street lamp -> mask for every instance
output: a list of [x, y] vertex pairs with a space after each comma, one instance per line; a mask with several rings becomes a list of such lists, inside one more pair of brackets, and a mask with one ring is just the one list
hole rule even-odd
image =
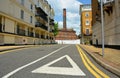
[[104, 57], [104, 24], [103, 11], [103, 0], [101, 0], [101, 21], [102, 33], [101, 32], [102, 40], [102, 57]]

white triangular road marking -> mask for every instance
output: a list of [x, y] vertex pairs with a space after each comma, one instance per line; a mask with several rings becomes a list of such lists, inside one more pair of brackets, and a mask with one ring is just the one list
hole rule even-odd
[[[68, 55], [64, 55], [66, 56], [63, 56], [47, 64], [32, 71], [32, 73], [40, 73], [53, 74], [66, 75], [80, 76], [85, 76], [85, 74], [77, 65]], [[70, 69], [70, 67], [66, 68], [68, 67], [51, 67], [49, 66], [64, 58], [66, 57], [68, 61], [69, 61], [72, 66]]]

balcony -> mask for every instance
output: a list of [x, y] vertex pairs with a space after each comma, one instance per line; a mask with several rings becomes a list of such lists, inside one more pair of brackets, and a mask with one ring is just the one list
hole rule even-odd
[[17, 35], [25, 36], [25, 32], [27, 31], [21, 29], [17, 29]]
[[35, 15], [36, 17], [40, 17], [46, 21], [47, 23], [48, 21], [47, 14], [43, 11], [41, 7], [37, 6], [36, 7], [36, 11]]
[[41, 38], [44, 39], [45, 39], [44, 35], [41, 35]]
[[50, 25], [54, 26], [54, 20], [52, 19], [50, 19]]
[[114, 0], [108, 0], [104, 5], [104, 10], [110, 17], [110, 14], [114, 13], [113, 12]]
[[39, 34], [37, 32], [35, 35], [36, 38], [39, 38]]
[[30, 37], [34, 37], [34, 33], [33, 32], [29, 32], [28, 30], [28, 36]]
[[48, 28], [48, 27], [44, 25], [39, 22], [36, 22], [35, 25], [35, 27], [39, 27], [45, 30], [49, 29]]
[[103, 0], [104, 5], [105, 4], [111, 3], [116, 0]]
[[2, 32], [2, 24], [0, 22], [0, 32]]
[[55, 31], [53, 29], [49, 32], [53, 33]]

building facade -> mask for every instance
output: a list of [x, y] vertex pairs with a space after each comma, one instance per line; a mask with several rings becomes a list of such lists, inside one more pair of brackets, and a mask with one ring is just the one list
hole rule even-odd
[[[104, 41], [105, 45], [105, 46], [114, 47], [119, 47], [120, 45], [120, 0], [111, 0], [107, 1], [109, 0], [104, 0], [104, 8], [103, 6], [104, 12], [104, 31], [105, 43]], [[97, 0], [92, 0], [92, 10], [93, 8], [92, 12], [93, 10], [92, 14], [93, 12], [93, 17], [92, 17], [94, 21], [93, 22], [93, 33], [92, 40], [94, 45], [102, 45], [101, 29], [101, 22], [100, 7], [100, 2]]]
[[81, 43], [84, 44], [89, 44], [92, 36], [92, 12], [91, 5], [90, 4], [86, 4], [84, 5], [80, 5], [80, 9], [81, 23]]
[[0, 3], [0, 45], [11, 45], [28, 44], [39, 44], [50, 43], [54, 42], [54, 35], [52, 31], [54, 30], [54, 11], [51, 7], [46, 0], [1, 0]]

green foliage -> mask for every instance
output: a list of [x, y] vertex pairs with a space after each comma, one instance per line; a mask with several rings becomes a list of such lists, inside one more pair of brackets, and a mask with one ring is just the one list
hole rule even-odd
[[56, 36], [58, 33], [58, 23], [55, 23], [54, 26], [54, 35]]

